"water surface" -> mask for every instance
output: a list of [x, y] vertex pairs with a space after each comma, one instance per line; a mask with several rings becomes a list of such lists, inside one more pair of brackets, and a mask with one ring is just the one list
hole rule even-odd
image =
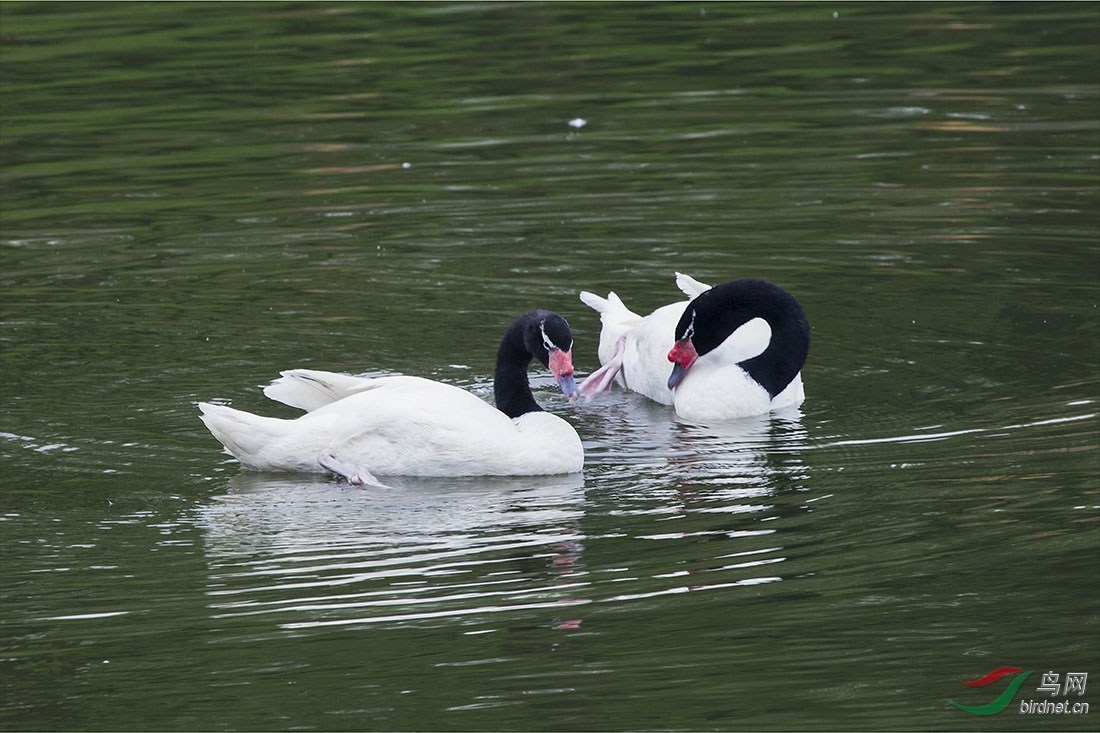
[[[983, 729], [991, 724], [945, 703], [985, 704], [1003, 690], [960, 685], [998, 667], [1099, 674], [1100, 364], [1100, 90], [1096, 59], [1096, 5], [412, 4], [4, 4], [0, 9], [0, 303], [2, 310], [0, 724], [9, 729]], [[587, 404], [563, 401], [548, 374], [532, 371], [537, 400], [578, 427], [587, 451], [583, 476], [530, 479], [392, 479], [393, 490], [355, 488], [326, 478], [242, 472], [200, 424], [194, 402], [215, 399], [272, 415], [293, 416], [258, 390], [287, 367], [431, 376], [489, 398], [496, 344], [511, 317], [533, 306], [556, 309], [572, 323], [578, 371], [595, 369], [599, 322], [576, 293], [614, 290], [641, 313], [676, 299], [676, 270], [712, 283], [743, 276], [769, 277], [798, 295], [814, 328], [804, 406], [792, 413], [712, 425], [689, 424], [640, 397], [618, 391]], [[1095, 729], [1092, 714], [1041, 719], [1010, 708], [991, 721], [999, 729]], [[1015, 699], [1041, 699], [1028, 681]]]

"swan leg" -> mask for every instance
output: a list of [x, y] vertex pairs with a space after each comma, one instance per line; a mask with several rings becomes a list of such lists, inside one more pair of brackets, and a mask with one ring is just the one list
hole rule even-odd
[[625, 351], [626, 334], [623, 334], [616, 342], [615, 350], [612, 356], [605, 365], [593, 372], [583, 381], [579, 387], [580, 394], [586, 397], [609, 390], [615, 378], [621, 370]]
[[389, 488], [377, 480], [367, 468], [341, 459], [330, 447], [320, 453], [317, 459], [320, 466], [326, 470], [343, 477], [352, 485], [369, 485], [384, 488]]
[[617, 365], [610, 363], [589, 374], [587, 378], [579, 385], [578, 389], [581, 395], [585, 397], [590, 397], [595, 394], [601, 392], [608, 391], [610, 386], [618, 372], [621, 365]]

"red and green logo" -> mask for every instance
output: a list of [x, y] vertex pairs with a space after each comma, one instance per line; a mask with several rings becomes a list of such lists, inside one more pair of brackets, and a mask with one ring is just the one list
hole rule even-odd
[[[972, 714], [985, 716], [1000, 713], [1011, 703], [1014, 696], [1025, 680], [1032, 674], [1034, 670], [1030, 670], [1013, 679], [1004, 691], [994, 700], [984, 705], [976, 706], [969, 706], [947, 699], [949, 703], [959, 709]], [[1021, 668], [1011, 667], [1000, 667], [975, 680], [962, 680], [963, 684], [972, 687], [982, 687], [987, 686], [1009, 675], [1022, 672]]]

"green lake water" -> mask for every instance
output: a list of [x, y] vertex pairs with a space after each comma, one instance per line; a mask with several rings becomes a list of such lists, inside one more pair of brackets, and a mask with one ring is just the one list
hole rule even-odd
[[[1100, 707], [1100, 8], [1097, 4], [573, 4], [537, 3], [41, 4], [0, 2], [0, 728], [7, 730], [726, 730], [749, 729], [1096, 730]], [[799, 413], [698, 426], [622, 390], [586, 403], [566, 402], [545, 370], [531, 371], [538, 401], [576, 426], [587, 452], [581, 477], [391, 480], [392, 489], [354, 487], [329, 478], [245, 472], [198, 422], [197, 400], [217, 400], [269, 415], [293, 416], [259, 391], [284, 368], [425, 375], [491, 398], [495, 348], [508, 321], [529, 307], [555, 309], [571, 322], [579, 376], [596, 368], [599, 319], [576, 295], [614, 290], [640, 313], [678, 299], [675, 271], [712, 283], [748, 276], [769, 278], [798, 295], [813, 329]], [[980, 718], [951, 706], [989, 704], [1009, 684], [961, 685], [1005, 665], [1034, 672], [1002, 713]], [[1021, 715], [1029, 699], [1090, 703], [1085, 715]], [[1048, 672], [1090, 674], [1083, 695], [1037, 689]]]

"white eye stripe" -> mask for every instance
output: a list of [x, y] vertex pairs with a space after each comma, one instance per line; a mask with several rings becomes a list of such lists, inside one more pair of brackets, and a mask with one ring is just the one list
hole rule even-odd
[[[545, 319], [540, 322], [540, 331], [544, 346], [548, 352], [558, 349], [560, 349], [551, 339], [545, 331]], [[566, 351], [571, 351], [572, 347], [572, 341], [571, 341]]]
[[545, 330], [545, 319], [540, 322], [540, 331], [544, 346], [548, 352], [558, 348], [553, 342], [547, 334]]
[[693, 309], [691, 313], [691, 318], [687, 328], [684, 334], [683, 339], [688, 340], [692, 340], [694, 333], [694, 324], [696, 315], [696, 311]]

